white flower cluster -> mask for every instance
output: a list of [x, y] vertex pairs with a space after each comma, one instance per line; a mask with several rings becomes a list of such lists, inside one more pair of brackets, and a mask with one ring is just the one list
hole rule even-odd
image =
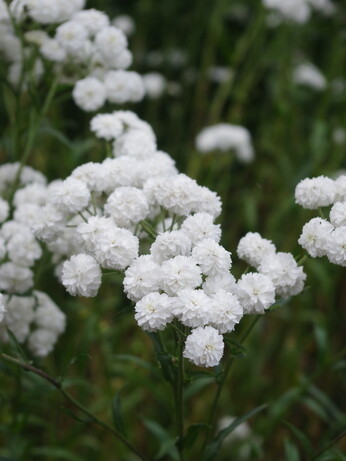
[[[35, 355], [44, 356], [50, 352], [65, 327], [65, 316], [44, 292], [33, 291], [34, 283], [34, 274], [33, 270], [36, 263], [42, 256], [42, 250], [31, 229], [31, 225], [36, 218], [37, 211], [45, 201], [46, 187], [46, 180], [42, 174], [29, 167], [20, 168], [18, 163], [5, 164], [0, 167], [0, 193], [6, 198], [0, 198], [0, 290], [6, 294], [1, 296], [0, 319], [0, 338], [6, 342], [7, 336], [6, 328], [10, 329], [20, 343], [27, 341], [28, 347]], [[13, 210], [12, 217], [10, 205], [8, 201], [11, 197], [11, 192], [17, 182], [17, 189], [12, 200]]]
[[195, 141], [197, 150], [203, 154], [217, 150], [224, 152], [233, 151], [238, 159], [239, 160], [246, 163], [252, 161], [254, 157], [254, 152], [249, 131], [245, 127], [223, 123], [204, 128], [197, 136]]
[[64, 332], [65, 328], [65, 315], [56, 305], [46, 293], [38, 291], [33, 291], [31, 295], [25, 296], [7, 295], [3, 296], [5, 309], [3, 320], [0, 324], [0, 337], [3, 342], [8, 342], [8, 336], [7, 329], [9, 329], [19, 343], [26, 343], [30, 351], [36, 356], [43, 357], [49, 354], [53, 349], [60, 334]]
[[[132, 64], [132, 55], [128, 48], [127, 38], [124, 32], [113, 24], [104, 12], [94, 9], [82, 9], [85, 2], [81, 0], [12, 0], [8, 11], [5, 3], [0, 3], [0, 18], [2, 9], [3, 24], [0, 24], [0, 50], [11, 63], [8, 78], [13, 85], [18, 85], [22, 78], [23, 62], [27, 66], [31, 63], [38, 47], [42, 58], [35, 59], [29, 74], [39, 78], [43, 73], [42, 59], [53, 63], [55, 73], [59, 81], [74, 83], [72, 95], [76, 104], [84, 111], [97, 111], [108, 101], [114, 103], [137, 102], [143, 98], [145, 91], [142, 77], [135, 72], [125, 70]], [[10, 19], [11, 14], [25, 30], [27, 16], [43, 26], [41, 30], [30, 30], [24, 33], [24, 38], [27, 45], [23, 48]], [[48, 24], [55, 24], [55, 29], [44, 27]]]
[[123, 287], [128, 298], [135, 303], [135, 319], [142, 329], [148, 332], [162, 330], [175, 319], [186, 328], [191, 330], [186, 339], [184, 356], [199, 366], [216, 366], [222, 358], [224, 346], [223, 335], [233, 330], [245, 313], [262, 313], [274, 303], [276, 294], [287, 296], [302, 290], [305, 276], [290, 254], [276, 253], [273, 244], [259, 237], [256, 242], [243, 239], [241, 246], [243, 255], [250, 254], [251, 261], [259, 268], [257, 273], [243, 275], [237, 283], [231, 272], [231, 254], [219, 244], [221, 236], [220, 226], [214, 222], [221, 212], [221, 201], [215, 193], [183, 174], [179, 174], [168, 154], [157, 151], [155, 135], [150, 127], [131, 112], [120, 111], [93, 117], [91, 127], [98, 137], [113, 141], [115, 158], [108, 158], [101, 163], [88, 163], [75, 169], [66, 180], [48, 185], [46, 192], [46, 201], [41, 208], [32, 227], [37, 237], [45, 241], [57, 261], [68, 258], [60, 268], [61, 281], [71, 295], [96, 296], [102, 281], [102, 269], [124, 271]]
[[[290, 253], [277, 252], [274, 244], [269, 240], [262, 238], [259, 233], [249, 232], [240, 240], [237, 249], [237, 253], [239, 257], [258, 270], [258, 274], [247, 274], [242, 277], [247, 278], [252, 278], [260, 280], [264, 276], [270, 280], [274, 287], [276, 295], [284, 297], [295, 295], [302, 291], [306, 279], [306, 275], [303, 270], [296, 262]], [[263, 311], [263, 307], [258, 307], [254, 309], [258, 312]]]
[[296, 203], [300, 204], [303, 208], [312, 209], [331, 206], [329, 216], [329, 220], [318, 217], [313, 218], [303, 226], [302, 233], [298, 242], [313, 258], [318, 257], [326, 256], [330, 262], [337, 265], [346, 266], [346, 175], [341, 175], [335, 180], [322, 176], [302, 180], [297, 186], [295, 192]]
[[304, 86], [309, 87], [317, 91], [321, 91], [325, 89], [327, 85], [327, 81], [325, 77], [318, 68], [309, 62], [305, 62], [296, 66], [293, 71], [292, 78], [294, 83], [300, 85]]
[[308, 21], [313, 11], [319, 12], [322, 14], [329, 15], [335, 12], [335, 6], [331, 0], [262, 0], [263, 5], [275, 14], [273, 24], [279, 23], [283, 21], [289, 21], [302, 24]]

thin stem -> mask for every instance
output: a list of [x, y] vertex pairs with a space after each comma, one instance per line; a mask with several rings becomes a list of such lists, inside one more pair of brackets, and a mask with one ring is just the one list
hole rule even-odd
[[19, 366], [23, 369], [33, 373], [39, 376], [47, 381], [58, 390], [65, 399], [71, 403], [83, 413], [90, 418], [93, 423], [112, 433], [115, 437], [119, 440], [132, 452], [137, 455], [139, 459], [143, 461], [147, 461], [145, 457], [120, 433], [114, 428], [107, 423], [101, 420], [87, 409], [84, 405], [79, 402], [70, 394], [63, 388], [61, 383], [49, 375], [45, 372], [30, 364], [25, 363], [15, 358], [3, 353], [0, 353], [0, 357], [4, 360], [15, 364]]
[[[208, 422], [209, 427], [205, 435], [204, 442], [202, 448], [202, 454], [209, 439], [211, 433], [211, 429], [214, 427], [218, 407], [220, 396], [224, 386], [226, 382], [230, 371], [234, 362], [234, 357], [229, 357], [226, 364], [222, 377], [219, 383], [215, 397], [213, 402], [211, 411]], [[239, 344], [242, 344], [247, 338], [260, 318], [260, 315], [257, 315], [251, 323], [239, 341]]]
[[88, 221], [81, 212], [78, 212], [78, 213], [84, 221], [85, 222], [87, 223]]
[[184, 360], [183, 353], [184, 343], [182, 337], [179, 336], [178, 343], [179, 341], [179, 358], [178, 356], [179, 363], [177, 377], [176, 402], [176, 409], [177, 429], [179, 440], [178, 448], [180, 453], [180, 460], [183, 461], [183, 449], [184, 427]]
[[140, 221], [140, 223], [143, 230], [151, 237], [155, 240], [157, 236], [157, 233], [153, 227], [148, 223], [144, 220]]
[[311, 459], [311, 461], [318, 459], [319, 457], [329, 449], [337, 442], [346, 436], [346, 430], [345, 430], [341, 433], [327, 444], [324, 448], [317, 452]]

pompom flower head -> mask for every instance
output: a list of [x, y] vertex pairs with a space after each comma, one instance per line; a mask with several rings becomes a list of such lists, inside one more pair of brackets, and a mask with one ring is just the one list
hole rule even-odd
[[62, 273], [62, 282], [68, 292], [73, 296], [78, 295], [88, 297], [95, 297], [101, 284], [101, 270], [99, 265], [92, 256], [81, 253], [73, 256], [63, 264]]

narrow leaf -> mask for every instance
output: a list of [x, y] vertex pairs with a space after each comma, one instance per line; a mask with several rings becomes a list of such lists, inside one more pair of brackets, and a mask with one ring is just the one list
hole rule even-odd
[[283, 422], [292, 432], [300, 442], [302, 445], [304, 449], [307, 454], [312, 454], [313, 450], [313, 447], [311, 443], [302, 431], [300, 430], [295, 426], [289, 422], [285, 420]]
[[192, 424], [188, 429], [186, 434], [183, 440], [183, 448], [186, 449], [192, 447], [192, 446], [195, 442], [197, 438], [200, 433], [209, 429], [210, 425], [209, 424], [201, 423], [195, 423], [197, 424]]
[[121, 401], [120, 397], [123, 390], [124, 390], [125, 386], [124, 386], [117, 392], [112, 400], [112, 410], [113, 422], [116, 429], [122, 434], [126, 436], [126, 431], [124, 425], [122, 416]]
[[61, 410], [68, 415], [68, 416], [77, 421], [84, 424], [87, 424], [93, 421], [93, 419], [89, 417], [84, 417], [84, 418], [78, 415], [68, 408], [61, 406]]
[[159, 448], [154, 460], [157, 460], [166, 455], [175, 461], [180, 461], [180, 456], [176, 446], [177, 439], [167, 432], [161, 425], [154, 421], [146, 419], [142, 421], [149, 430], [157, 439], [159, 443]]
[[203, 457], [203, 461], [210, 461], [216, 456], [220, 449], [224, 440], [230, 433], [243, 422], [266, 408], [268, 404], [263, 404], [235, 419], [230, 425], [218, 432], [218, 433], [214, 440], [206, 446], [205, 452]]

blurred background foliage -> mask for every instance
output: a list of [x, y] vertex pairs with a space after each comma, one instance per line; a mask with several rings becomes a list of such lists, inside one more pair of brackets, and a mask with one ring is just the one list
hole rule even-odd
[[[268, 27], [266, 12], [258, 0], [235, 1], [135, 0], [89, 0], [86, 6], [105, 10], [110, 17], [126, 13], [134, 19], [137, 28], [129, 41], [134, 57], [133, 69], [140, 73], [161, 72], [173, 84], [171, 92], [156, 100], [146, 99], [139, 104], [126, 106], [152, 125], [157, 134], [159, 147], [174, 158], [179, 169], [220, 194], [224, 204], [221, 219], [224, 246], [234, 255], [234, 273], [240, 275], [245, 268], [237, 259], [235, 251], [239, 238], [249, 231], [256, 231], [275, 242], [279, 251], [290, 251], [298, 257], [304, 255], [297, 242], [303, 224], [316, 214], [294, 205], [294, 190], [298, 181], [307, 176], [332, 175], [345, 168], [345, 143], [336, 143], [333, 134], [335, 129], [346, 126], [346, 4], [338, 1], [338, 14], [328, 17], [316, 14], [304, 25], [283, 23], [275, 27]], [[267, 409], [249, 421], [251, 432], [245, 439], [235, 437], [224, 445], [218, 460], [346, 460], [346, 439], [341, 439], [317, 459], [309, 455], [309, 442], [315, 454], [346, 429], [345, 391], [346, 387], [345, 328], [346, 281], [344, 269], [331, 265], [324, 259], [308, 259], [304, 264], [308, 278], [305, 292], [261, 318], [245, 344], [246, 356], [237, 359], [222, 397], [218, 417], [240, 415], [260, 404], [268, 403]], [[174, 459], [169, 452], [155, 458], [162, 437], [145, 420], [155, 420], [169, 432], [172, 414], [168, 389], [161, 385], [150, 340], [136, 325], [117, 276], [108, 277], [96, 299], [71, 299], [47, 270], [39, 282], [68, 315], [67, 329], [53, 354], [38, 365], [57, 377], [62, 376], [79, 400], [106, 420], [111, 420], [111, 402], [120, 390], [124, 423], [130, 437], [153, 459]], [[0, 363], [0, 461], [60, 460], [81, 461], [96, 459], [127, 461], [136, 459], [109, 435], [89, 423], [71, 419], [71, 409], [48, 383], [11, 365]], [[51, 179], [67, 176], [73, 168], [86, 161], [99, 161], [105, 157], [104, 145], [92, 136], [88, 127], [90, 116], [80, 111], [68, 97], [70, 89], [61, 88], [57, 101], [44, 119], [29, 164], [41, 170]], [[220, 121], [243, 125], [250, 130], [256, 154], [253, 164], [241, 164], [230, 154], [199, 155], [194, 146], [195, 135], [204, 127]], [[215, 379], [206, 375], [189, 383], [185, 407], [188, 424], [200, 423], [213, 398]], [[314, 63], [326, 77], [329, 86], [322, 92], [294, 85], [290, 76], [294, 65], [302, 58]], [[1, 144], [1, 160], [9, 162], [6, 103], [3, 93], [0, 100], [0, 123], [5, 128]], [[216, 66], [229, 67], [234, 77], [222, 83], [210, 81], [209, 69]], [[199, 436], [189, 460], [195, 459], [203, 437]], [[239, 338], [247, 327], [245, 319], [236, 332]]]

